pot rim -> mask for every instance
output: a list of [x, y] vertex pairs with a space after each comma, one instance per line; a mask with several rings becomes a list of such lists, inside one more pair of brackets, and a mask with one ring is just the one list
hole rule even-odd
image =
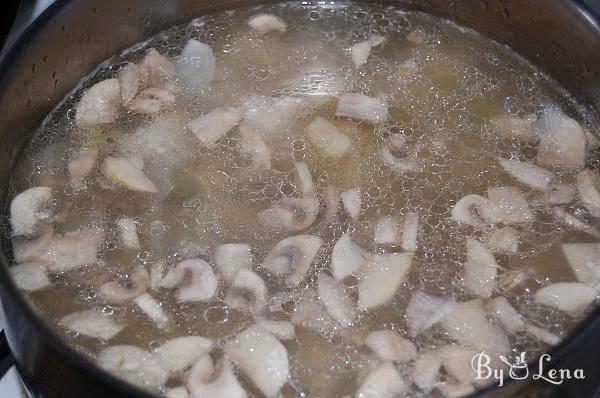
[[[10, 245], [10, 239], [5, 233], [0, 233], [0, 289], [4, 296], [10, 297], [17, 310], [27, 318], [41, 334], [46, 342], [58, 352], [62, 353], [72, 365], [82, 368], [92, 377], [107, 385], [115, 388], [120, 392], [136, 398], [156, 398], [160, 395], [149, 392], [121, 379], [96, 365], [88, 356], [78, 351], [62, 340], [57, 332], [37, 314], [15, 285], [9, 272], [9, 264], [4, 248]], [[0, 97], [7, 84], [15, 67], [22, 59], [41, 32], [57, 18], [75, 4], [78, 0], [56, 0], [29, 25], [4, 53], [4, 57], [0, 61]], [[585, 333], [590, 333], [594, 322], [600, 320], [600, 305], [597, 305], [577, 326], [566, 335], [557, 346], [552, 347], [547, 353], [552, 357], [547, 363], [548, 367], [560, 364], [561, 360], [583, 339]], [[514, 387], [518, 381], [507, 375], [502, 381], [504, 386], [500, 387], [493, 383], [464, 397], [466, 398], [481, 398], [498, 391], [506, 390], [510, 386]], [[581, 1], [569, 0], [576, 11], [580, 13], [592, 24], [600, 25], [600, 16], [596, 16]], [[4, 203], [3, 213], [6, 214], [9, 206], [7, 192], [1, 199]], [[534, 360], [528, 362], [528, 367], [535, 369], [541, 357], [537, 356]], [[400, 0], [398, 7], [411, 8], [411, 4], [405, 4]], [[14, 169], [14, 164], [10, 167]]]

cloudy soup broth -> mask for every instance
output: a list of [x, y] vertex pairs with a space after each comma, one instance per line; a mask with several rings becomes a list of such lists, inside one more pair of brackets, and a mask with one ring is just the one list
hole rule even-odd
[[164, 31], [101, 64], [47, 117], [18, 163], [12, 184], [10, 219], [14, 259], [12, 275], [32, 306], [66, 341], [104, 369], [163, 397], [453, 397], [467, 395], [492, 381], [476, 380], [471, 365], [472, 356], [484, 351], [498, 369], [525, 350], [529, 360], [557, 345], [597, 302], [600, 283], [599, 179], [594, 155], [598, 125], [561, 86], [510, 49], [465, 28], [427, 14], [374, 5], [345, 3], [311, 6], [297, 2], [215, 13]]

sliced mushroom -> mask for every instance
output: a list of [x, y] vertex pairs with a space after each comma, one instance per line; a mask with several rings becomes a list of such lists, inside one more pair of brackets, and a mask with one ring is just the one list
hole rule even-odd
[[522, 162], [517, 160], [498, 158], [499, 163], [504, 169], [509, 174], [518, 181], [530, 187], [538, 190], [545, 191], [553, 178], [553, 173], [546, 169], [527, 162]]
[[287, 28], [286, 22], [281, 18], [272, 14], [261, 13], [254, 16], [248, 21], [248, 25], [254, 30], [263, 35], [271, 33], [278, 33], [282, 34], [286, 32]]
[[227, 108], [217, 108], [197, 118], [190, 121], [187, 126], [204, 146], [211, 147], [227, 134], [230, 131], [240, 122], [242, 116], [240, 110], [237, 108], [225, 107]]
[[411, 253], [395, 253], [391, 254], [371, 254], [367, 257], [367, 261], [361, 268], [363, 274], [360, 278], [358, 285], [358, 306], [359, 310], [364, 310], [372, 308], [390, 301], [395, 295], [397, 290], [407, 279], [413, 257]]
[[99, 151], [97, 148], [91, 148], [87, 149], [81, 149], [73, 153], [70, 158], [68, 164], [68, 170], [70, 182], [73, 185], [78, 185], [82, 179], [89, 175], [95, 166]]
[[125, 274], [121, 275], [115, 280], [105, 283], [99, 287], [99, 296], [108, 303], [115, 304], [120, 304], [132, 300], [146, 292], [149, 286], [150, 280], [149, 275], [144, 266], [139, 265], [129, 275]]
[[490, 123], [494, 132], [504, 138], [515, 138], [527, 141], [535, 141], [537, 137], [534, 134], [534, 126], [537, 119], [536, 114], [529, 114], [519, 117], [506, 114], [490, 117]]
[[166, 269], [166, 262], [163, 258], [153, 262], [153, 263], [150, 267], [150, 286], [152, 290], [157, 290], [160, 288], [160, 284], [164, 276]]
[[240, 333], [232, 340], [225, 345], [224, 352], [235, 361], [239, 369], [244, 372], [253, 383], [268, 397], [272, 397], [276, 396], [283, 385], [288, 381], [289, 373], [289, 364], [287, 352], [284, 346], [278, 341], [276, 337], [257, 326], [252, 326]]
[[323, 244], [323, 240], [318, 236], [306, 234], [302, 234], [286, 238], [279, 242], [269, 253], [261, 265], [266, 270], [283, 276], [288, 286], [297, 286], [303, 279], [320, 248]]
[[306, 198], [298, 198], [287, 197], [274, 201], [271, 207], [260, 214], [263, 223], [278, 228], [282, 228], [289, 231], [300, 231], [309, 227], [315, 222], [319, 209], [319, 202], [316, 197]]
[[320, 300], [317, 292], [312, 288], [303, 291], [299, 298], [295, 302], [295, 307], [291, 317], [292, 322], [296, 325], [313, 330], [318, 333], [324, 334], [333, 329], [336, 323]]
[[408, 390], [408, 386], [391, 361], [382, 364], [370, 371], [362, 382], [357, 391], [356, 397], [363, 398], [394, 398], [404, 396]]
[[556, 205], [567, 204], [572, 202], [575, 195], [574, 188], [572, 185], [562, 184], [550, 184], [547, 189], [544, 193], [543, 200], [547, 203], [552, 205]]
[[355, 219], [359, 217], [361, 210], [362, 201], [361, 196], [361, 191], [360, 186], [352, 189], [347, 190], [341, 193], [341, 199], [344, 206], [346, 210], [351, 217]]
[[118, 79], [112, 78], [97, 83], [90, 88], [85, 92], [77, 106], [75, 118], [79, 126], [84, 127], [92, 127], [98, 125], [111, 123], [115, 121], [119, 115], [121, 103], [120, 84]]
[[434, 295], [418, 290], [412, 296], [408, 303], [406, 311], [406, 315], [408, 331], [410, 336], [414, 337], [423, 331], [429, 328], [440, 321], [455, 309], [457, 304], [454, 300], [445, 297]]
[[177, 302], [202, 301], [210, 301], [214, 296], [217, 289], [218, 281], [210, 265], [205, 261], [201, 259], [189, 259], [179, 263], [175, 268], [169, 271], [161, 281], [160, 286], [166, 288], [177, 288]]
[[415, 359], [417, 354], [417, 348], [411, 341], [401, 336], [398, 332], [391, 330], [379, 330], [370, 333], [365, 339], [365, 343], [377, 356], [380, 360], [385, 362], [387, 361], [406, 362]]
[[15, 261], [18, 263], [29, 261], [34, 261], [40, 258], [44, 253], [46, 251], [54, 236], [54, 227], [47, 225], [39, 229], [41, 230], [33, 235], [22, 235], [12, 239], [13, 250]]
[[175, 373], [184, 370], [191, 366], [201, 357], [209, 353], [214, 348], [214, 343], [210, 338], [199, 336], [181, 336], [167, 341], [156, 349], [153, 354], [156, 361], [161, 367], [171, 373]]
[[572, 228], [585, 232], [593, 237], [600, 238], [600, 230], [588, 224], [569, 213], [560, 207], [553, 207], [552, 212], [553, 216], [565, 224]]
[[485, 242], [486, 246], [490, 248], [492, 251], [497, 252], [509, 254], [513, 254], [517, 253], [518, 249], [519, 241], [519, 233], [514, 229], [510, 227], [505, 227], [503, 228], [495, 229], [489, 232], [486, 237]]
[[9, 268], [9, 270], [14, 282], [19, 289], [27, 291], [34, 291], [42, 289], [50, 285], [50, 280], [43, 264], [30, 262], [30, 263], [19, 264]]
[[252, 255], [250, 246], [246, 244], [236, 243], [230, 243], [228, 244], [219, 245], [215, 250], [215, 264], [218, 271], [225, 281], [232, 282], [235, 276], [240, 269], [252, 269]]
[[241, 151], [252, 157], [254, 165], [258, 168], [267, 170], [271, 168], [271, 163], [272, 155], [271, 150], [258, 131], [243, 123], [239, 128], [241, 143]]
[[525, 330], [525, 323], [521, 317], [505, 297], [499, 296], [491, 300], [487, 304], [487, 309], [489, 313], [500, 325], [507, 333], [514, 335]]
[[543, 342], [551, 346], [555, 346], [559, 344], [561, 339], [558, 335], [553, 334], [546, 330], [530, 324], [526, 324], [526, 333], [534, 338]]
[[195, 39], [188, 40], [176, 62], [175, 72], [179, 83], [186, 90], [193, 94], [198, 94], [201, 89], [206, 87], [212, 82], [216, 75], [217, 71], [217, 63], [213, 51], [210, 46]]
[[143, 172], [143, 167], [137, 159], [131, 158], [121, 158], [107, 157], [105, 160], [105, 168], [109, 176], [117, 182], [132, 190], [144, 192], [158, 192], [158, 188]]
[[169, 82], [171, 82], [175, 75], [175, 65], [165, 56], [159, 53], [156, 49], [152, 48], [147, 53], [140, 63], [139, 65], [141, 78], [143, 86], [148, 87], [166, 88]]
[[336, 158], [340, 157], [350, 151], [352, 144], [350, 138], [341, 132], [339, 130], [333, 123], [319, 116], [318, 116], [306, 126], [306, 132], [308, 137], [311, 142], [323, 156], [327, 157]]
[[288, 321], [283, 321], [271, 320], [263, 318], [258, 318], [255, 320], [257, 325], [272, 334], [276, 337], [281, 340], [292, 340], [296, 338], [294, 324]]
[[127, 217], [123, 217], [118, 220], [117, 223], [119, 230], [123, 247], [130, 249], [139, 250], [140, 248], [140, 243], [137, 231], [136, 221], [134, 219]]
[[128, 105], [128, 109], [138, 113], [149, 115], [156, 115], [168, 107], [175, 103], [175, 97], [168, 89], [151, 87], [144, 90], [137, 95], [133, 101]]
[[381, 36], [375, 36], [367, 40], [363, 41], [356, 44], [352, 46], [350, 50], [353, 63], [356, 68], [358, 68], [364, 64], [365, 64], [371, 52], [371, 48], [381, 45], [385, 41], [385, 37]]
[[105, 232], [97, 229], [92, 228], [69, 232], [63, 235], [55, 235], [44, 254], [40, 256], [40, 260], [46, 263], [50, 273], [59, 273], [72, 270], [82, 266], [96, 264], [99, 250], [105, 239]]
[[349, 232], [347, 232], [337, 241], [332, 250], [331, 265], [335, 279], [340, 280], [358, 271], [365, 262], [366, 251], [352, 241]]
[[507, 224], [520, 223], [526, 223], [532, 221], [534, 217], [530, 209], [527, 201], [524, 195], [517, 187], [508, 186], [502, 187], [488, 187], [487, 192], [489, 206], [485, 208], [484, 217], [489, 223], [503, 223]]
[[151, 354], [139, 347], [130, 345], [119, 345], [106, 348], [97, 355], [96, 360], [97, 364], [102, 368], [134, 384], [143, 387], [163, 385], [167, 380], [169, 376], [167, 371], [159, 366]]
[[479, 195], [471, 194], [463, 197], [456, 203], [452, 210], [451, 216], [453, 220], [479, 228], [483, 228], [487, 226], [484, 217], [487, 207], [489, 207], [489, 201], [485, 198]]
[[562, 311], [574, 316], [580, 313], [598, 298], [598, 291], [585, 284], [576, 282], [559, 282], [540, 288], [535, 294], [535, 299], [536, 303], [546, 305]]
[[467, 247], [467, 260], [463, 265], [464, 270], [463, 277], [465, 286], [470, 292], [485, 298], [489, 298], [495, 288], [496, 282], [496, 278], [498, 266], [492, 253], [479, 241], [473, 238], [467, 238], [466, 249]]
[[97, 310], [86, 310], [69, 314], [61, 318], [58, 322], [59, 325], [73, 332], [89, 337], [105, 340], [109, 340], [123, 330], [126, 326], [116, 322], [110, 317], [106, 315], [101, 311]]
[[268, 295], [268, 291], [264, 281], [258, 274], [248, 269], [242, 268], [237, 273], [231, 285], [227, 291], [225, 299], [225, 303], [232, 308], [240, 310], [249, 311], [250, 313], [257, 314], [263, 311], [266, 305]]
[[470, 301], [459, 303], [454, 310], [442, 319], [441, 323], [447, 332], [449, 337], [456, 340], [462, 345], [468, 348], [471, 348], [479, 352], [484, 351], [493, 358], [497, 358], [500, 355], [507, 355], [510, 351], [510, 344], [508, 339], [504, 332], [497, 326], [488, 320], [485, 305], [483, 301], [479, 299], [475, 299]]
[[247, 394], [234, 375], [230, 361], [226, 358], [222, 358], [214, 367], [211, 357], [208, 355], [202, 355], [192, 368], [187, 380], [187, 386], [193, 398], [246, 398]]
[[574, 168], [582, 165], [585, 159], [586, 149], [586, 136], [584, 131], [580, 124], [575, 120], [565, 115], [559, 109], [553, 108], [549, 108], [542, 113], [536, 124], [536, 132], [541, 137], [538, 146], [538, 151], [536, 161], [541, 166], [568, 168]]
[[577, 174], [577, 188], [581, 202], [593, 217], [600, 217], [600, 192], [597, 187], [598, 185], [598, 177], [594, 171], [590, 169], [584, 169]]
[[345, 93], [340, 95], [335, 115], [338, 117], [348, 118], [359, 121], [366, 121], [375, 124], [387, 121], [388, 115], [387, 105], [384, 100], [377, 98], [369, 97], [361, 94], [353, 93]]
[[562, 250], [566, 258], [578, 281], [584, 283], [597, 290], [600, 290], [600, 244], [596, 243], [577, 243], [573, 244], [562, 244]]
[[135, 98], [139, 91], [142, 81], [142, 74], [139, 66], [133, 63], [129, 63], [122, 68], [119, 74], [118, 78], [120, 85], [120, 93], [123, 105], [128, 106], [134, 98]]
[[351, 326], [356, 317], [356, 306], [350, 296], [345, 291], [343, 285], [330, 276], [324, 273], [320, 273], [318, 279], [318, 291], [319, 297], [330, 315], [339, 323], [341, 327], [347, 327]]
[[38, 232], [42, 223], [46, 221], [51, 221], [52, 213], [52, 208], [50, 204], [52, 199], [52, 188], [43, 186], [28, 189], [14, 197], [11, 203], [10, 212], [10, 219], [13, 236], [26, 235], [32, 235]]
[[404, 134], [395, 134], [388, 139], [382, 146], [381, 151], [381, 159], [394, 170], [399, 173], [416, 170], [419, 166], [415, 148], [409, 144], [408, 139]]
[[401, 246], [405, 251], [410, 252], [415, 252], [417, 248], [417, 243], [419, 219], [417, 213], [408, 213], [404, 219], [402, 235]]
[[297, 178], [298, 183], [303, 196], [306, 197], [311, 197], [315, 194], [313, 178], [307, 164], [303, 162], [294, 162], [295, 170]]
[[135, 304], [156, 324], [159, 329], [167, 330], [171, 330], [171, 321], [169, 317], [163, 310], [161, 304], [156, 301], [149, 293], [144, 293], [134, 299]]
[[374, 229], [374, 237], [373, 239], [376, 244], [396, 244], [399, 239], [398, 222], [396, 217], [390, 216], [383, 216], [385, 217], [380, 217]]

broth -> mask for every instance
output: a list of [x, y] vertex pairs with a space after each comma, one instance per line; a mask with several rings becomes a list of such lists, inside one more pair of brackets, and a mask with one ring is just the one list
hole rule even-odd
[[[382, 6], [347, 3], [314, 6], [285, 3], [209, 15], [164, 31], [112, 58], [87, 77], [45, 120], [20, 162], [11, 187], [15, 194], [37, 186], [51, 187], [52, 222], [55, 240], [76, 230], [102, 231], [95, 264], [49, 269], [48, 281], [25, 293], [34, 307], [71, 344], [96, 360], [111, 347], [132, 344], [149, 355], [121, 366], [105, 360], [104, 366], [146, 389], [170, 396], [199, 396], [199, 391], [236, 396], [235, 378], [249, 396], [335, 396], [460, 395], [482, 385], [445, 361], [453, 348], [467, 354], [508, 341], [510, 349], [492, 353], [513, 360], [524, 350], [530, 360], [567, 334], [583, 317], [598, 295], [598, 270], [589, 277], [574, 274], [561, 244], [597, 242], [593, 203], [583, 195], [584, 167], [595, 180], [597, 163], [588, 157], [572, 167], [541, 166], [551, 174], [552, 188], [535, 189], [511, 175], [498, 158], [540, 165], [541, 146], [556, 123], [572, 123], [583, 136], [586, 154], [594, 150], [597, 125], [562, 87], [514, 52], [470, 30], [429, 15]], [[173, 77], [159, 83], [160, 91], [149, 96], [154, 102], [119, 104], [118, 117], [104, 124], [84, 120], [81, 100], [94, 84], [123, 75], [128, 64], [142, 65], [151, 48], [176, 65]], [[249, 340], [286, 353], [289, 372], [281, 383], [259, 381], [231, 346], [247, 351], [242, 333], [259, 330]], [[227, 277], [217, 264], [217, 247], [230, 243], [249, 244], [252, 268], [269, 290], [265, 305], [252, 313], [260, 294], [255, 286], [237, 287], [234, 274]], [[313, 260], [309, 241], [293, 246], [300, 254], [282, 253], [283, 262], [312, 260], [305, 275], [296, 269], [277, 275], [267, 256], [279, 241], [302, 233], [322, 238]], [[212, 340], [215, 348], [203, 350], [189, 342], [184, 345], [195, 357], [187, 366], [165, 369], [154, 353], [166, 342], [181, 336], [201, 336]], [[228, 107], [234, 125], [213, 144], [198, 140], [187, 123], [220, 107]], [[501, 341], [467, 342], [447, 319], [466, 309], [466, 302]], [[93, 308], [124, 327], [109, 338], [98, 338], [63, 317]], [[572, 311], [561, 295], [548, 305], [537, 291], [561, 282], [578, 283], [564, 288], [589, 289], [596, 294]], [[208, 354], [213, 361], [230, 357], [235, 380], [222, 383], [232, 390], [207, 390], [212, 372], [200, 363]], [[407, 258], [410, 269], [386, 300], [372, 292], [385, 289], [383, 280], [370, 287], [365, 283], [377, 272], [405, 267]], [[126, 159], [143, 158], [143, 171], [151, 183], [127, 180], [124, 170], [107, 171], [106, 158]], [[90, 173], [71, 181], [66, 170], [82, 147], [93, 157]], [[100, 287], [115, 280], [118, 292], [136, 287], [135, 272], [149, 273], [140, 291], [125, 300], [116, 299]], [[316, 117], [327, 120], [316, 132], [333, 127], [343, 136], [330, 147], [309, 135]], [[490, 306], [504, 304], [503, 296], [518, 313], [521, 324], [514, 332]], [[415, 363], [428, 357], [440, 362], [430, 383], [415, 380]], [[210, 57], [203, 48], [188, 59], [181, 52], [191, 38], [207, 44], [213, 50], [217, 70], [210, 79]], [[489, 187], [518, 187], [518, 199], [526, 199], [526, 210], [505, 196], [495, 204]], [[137, 300], [146, 292], [161, 306], [163, 319], [150, 319]], [[485, 201], [462, 216], [452, 213], [460, 199], [473, 193]], [[265, 332], [264, 319], [279, 321], [287, 331], [292, 321], [295, 337], [270, 340], [281, 331]], [[499, 249], [489, 236], [496, 230], [518, 238], [518, 248]], [[332, 264], [332, 252], [342, 237], [350, 238], [348, 246], [360, 255], [344, 252], [337, 271]], [[412, 297], [418, 311], [442, 311], [433, 325], [406, 313]], [[26, 260], [42, 267], [59, 250], [51, 243]], [[387, 117], [363, 109], [365, 97], [344, 97], [344, 93], [360, 93], [386, 109]], [[196, 296], [211, 283], [203, 263], [219, 278], [215, 292], [203, 300]], [[390, 341], [373, 335], [381, 351], [364, 342], [369, 333], [384, 330], [398, 332]], [[318, 210], [277, 200], [283, 198], [317, 199]], [[270, 19], [249, 27], [248, 20], [261, 13], [276, 14], [288, 25]], [[194, 266], [169, 288], [167, 278], [178, 278], [177, 265], [191, 259]], [[345, 99], [358, 102], [358, 117], [349, 117], [341, 104]], [[360, 267], [337, 279], [333, 276], [357, 258], [363, 258]], [[419, 223], [415, 249], [406, 228], [411, 217]], [[583, 225], [576, 229], [556, 217], [565, 211]], [[315, 220], [305, 227], [285, 228], [285, 220], [302, 223], [314, 212]], [[303, 164], [308, 167], [314, 187], [296, 176]], [[193, 285], [194, 300], [182, 300], [184, 283]], [[149, 116], [138, 110], [150, 103], [160, 109]], [[313, 321], [299, 321], [301, 308], [308, 309]], [[358, 217], [351, 216], [356, 209], [355, 188], [359, 189]], [[387, 394], [370, 385], [371, 380], [388, 389]], [[152, 68], [144, 83], [152, 89]], [[236, 309], [230, 294], [246, 306]], [[287, 281], [295, 273], [300, 273], [298, 283]], [[512, 130], [502, 120], [522, 126]], [[227, 119], [215, 119], [214, 125], [227, 124]], [[468, 225], [468, 218], [487, 225]], [[381, 151], [391, 144], [388, 159]], [[466, 255], [469, 238], [474, 252]], [[132, 243], [123, 236], [133, 230]], [[79, 235], [72, 244], [84, 246]]]

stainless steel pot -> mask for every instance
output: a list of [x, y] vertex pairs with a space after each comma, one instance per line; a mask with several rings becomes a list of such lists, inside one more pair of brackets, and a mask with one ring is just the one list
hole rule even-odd
[[[0, 200], [4, 205], [6, 219], [7, 189], [15, 162], [33, 132], [45, 117], [77, 82], [103, 60], [162, 29], [210, 12], [261, 2], [253, 0], [125, 0], [113, 1], [91, 0], [59, 0], [28, 29], [7, 54], [0, 65]], [[405, 0], [383, 2], [423, 11], [456, 21], [511, 47], [547, 72], [566, 88], [598, 119], [600, 112], [600, 26], [590, 7], [600, 12], [600, 3], [593, 0], [586, 5], [580, 2], [565, 0]], [[149, 397], [149, 395], [113, 378], [64, 345], [26, 303], [10, 280], [7, 267], [11, 253], [8, 231], [3, 231], [1, 239], [0, 293], [6, 336], [16, 364], [31, 395], [37, 397]], [[562, 368], [583, 368], [587, 379], [566, 382], [558, 386], [542, 383], [531, 386], [509, 381], [502, 389], [491, 387], [475, 394], [481, 396], [505, 396], [518, 390], [517, 396], [593, 397], [600, 387], [600, 308], [552, 352], [553, 365]]]

